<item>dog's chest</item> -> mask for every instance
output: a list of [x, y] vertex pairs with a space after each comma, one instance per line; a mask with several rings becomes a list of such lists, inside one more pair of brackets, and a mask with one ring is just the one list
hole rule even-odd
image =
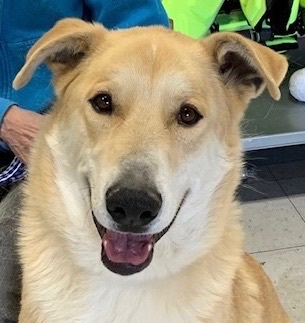
[[168, 298], [169, 295], [162, 294], [155, 291], [153, 292], [144, 289], [142, 290], [112, 290], [96, 292], [94, 297], [86, 301], [88, 310], [83, 315], [79, 321], [91, 323], [127, 323], [125, 322], [140, 323], [144, 322], [150, 323], [161, 322], [168, 323], [203, 322], [196, 317], [195, 312], [188, 307], [188, 304], [181, 304], [178, 299], [174, 297]]

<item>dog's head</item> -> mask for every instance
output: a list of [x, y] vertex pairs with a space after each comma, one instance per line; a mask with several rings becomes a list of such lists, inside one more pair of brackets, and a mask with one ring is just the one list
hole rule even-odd
[[[97, 252], [102, 254], [102, 263], [112, 272], [128, 275], [142, 271], [148, 277], [178, 271], [208, 251], [220, 238], [229, 221], [230, 207], [239, 178], [241, 161], [240, 156], [239, 123], [250, 99], [257, 97], [266, 85], [272, 97], [279, 99], [280, 95], [278, 87], [286, 72], [287, 64], [285, 58], [269, 49], [233, 33], [219, 33], [199, 41], [160, 27], [134, 28], [127, 30], [109, 31], [97, 24], [90, 24], [74, 19], [67, 19], [60, 22], [37, 42], [28, 54], [26, 63], [13, 82], [16, 89], [26, 84], [39, 64], [46, 62], [54, 74], [54, 83], [57, 99], [37, 150], [36, 156], [48, 153], [54, 165], [55, 183], [66, 214], [59, 214], [52, 225], [68, 235], [67, 241], [75, 255], [90, 255], [91, 262], [77, 259], [84, 266], [103, 267]], [[37, 163], [29, 175], [36, 173]]]

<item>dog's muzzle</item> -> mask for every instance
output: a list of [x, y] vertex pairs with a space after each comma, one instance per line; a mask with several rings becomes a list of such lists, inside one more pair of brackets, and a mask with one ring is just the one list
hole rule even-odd
[[187, 192], [184, 196], [170, 224], [160, 232], [155, 234], [146, 234], [149, 223], [155, 219], [161, 207], [162, 201], [161, 196], [155, 191], [150, 190], [142, 191], [121, 190], [117, 187], [106, 193], [106, 202], [108, 211], [118, 226], [119, 230], [115, 231], [106, 228], [99, 223], [93, 213], [93, 219], [102, 240], [102, 246], [101, 259], [106, 268], [115, 273], [122, 275], [129, 275], [137, 273], [146, 268], [150, 263], [153, 257], [154, 245], [170, 228], [174, 222], [185, 199]]

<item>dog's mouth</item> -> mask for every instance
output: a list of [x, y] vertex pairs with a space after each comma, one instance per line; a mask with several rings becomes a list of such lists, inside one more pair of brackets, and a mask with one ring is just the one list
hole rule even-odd
[[131, 275], [142, 271], [150, 264], [153, 258], [154, 246], [168, 231], [173, 224], [184, 202], [188, 192], [186, 192], [176, 212], [174, 217], [168, 226], [164, 228], [161, 232], [154, 234], [144, 234], [114, 231], [106, 228], [99, 223], [92, 212], [94, 222], [96, 226], [102, 241], [101, 259], [106, 268], [115, 273], [121, 275]]

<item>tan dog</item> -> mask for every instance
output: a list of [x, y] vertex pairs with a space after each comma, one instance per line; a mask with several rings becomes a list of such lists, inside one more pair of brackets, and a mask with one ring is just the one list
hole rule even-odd
[[196, 41], [161, 27], [137, 28], [109, 32], [101, 26], [71, 19], [60, 22], [36, 43], [27, 56], [27, 62], [15, 79], [14, 86], [19, 89], [28, 82], [38, 65], [45, 61], [53, 72], [57, 100], [36, 145], [25, 190], [25, 201], [21, 219], [20, 251], [23, 268], [21, 323], [74, 323], [151, 322], [280, 323], [289, 321], [268, 278], [259, 264], [244, 252], [239, 205], [233, 198], [241, 175], [241, 150], [239, 124], [249, 101], [259, 95], [266, 85], [272, 97], [279, 100], [279, 87], [287, 68], [286, 58], [237, 34], [221, 33]]

